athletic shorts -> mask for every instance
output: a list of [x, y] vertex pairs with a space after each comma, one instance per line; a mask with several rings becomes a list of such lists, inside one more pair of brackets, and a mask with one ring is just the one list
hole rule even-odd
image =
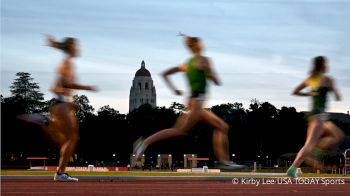
[[73, 97], [68, 97], [62, 94], [57, 94], [56, 99], [55, 97], [55, 102], [56, 104], [61, 103], [71, 103], [73, 101], [72, 98]]
[[311, 113], [313, 112], [309, 113], [308, 118], [313, 117], [317, 117], [322, 121], [327, 121], [331, 118], [329, 118], [329, 114], [322, 112], [324, 113]]
[[199, 100], [205, 100], [205, 92], [192, 92], [191, 97], [192, 98]]

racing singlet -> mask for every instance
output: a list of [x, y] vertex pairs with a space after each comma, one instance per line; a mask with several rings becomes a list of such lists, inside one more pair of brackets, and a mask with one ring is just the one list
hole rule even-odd
[[321, 86], [321, 80], [323, 76], [323, 74], [316, 74], [316, 75], [311, 77], [307, 84], [311, 89], [314, 94], [312, 97], [312, 106], [310, 115], [313, 115], [323, 113], [325, 112], [327, 101], [327, 95], [329, 91], [329, 88], [324, 86]]
[[200, 57], [193, 57], [188, 61], [187, 66], [186, 75], [188, 79], [191, 90], [191, 96], [193, 97], [197, 97], [206, 93], [206, 88], [207, 84], [206, 79], [206, 72], [205, 70], [201, 70], [196, 67], [196, 64]]

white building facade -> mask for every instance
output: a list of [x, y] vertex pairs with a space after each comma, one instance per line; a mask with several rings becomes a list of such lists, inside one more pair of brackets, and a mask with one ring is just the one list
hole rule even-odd
[[129, 112], [130, 112], [144, 104], [148, 104], [154, 107], [156, 107], [156, 91], [150, 72], [146, 69], [144, 60], [141, 63], [141, 68], [136, 72], [130, 89], [129, 102]]

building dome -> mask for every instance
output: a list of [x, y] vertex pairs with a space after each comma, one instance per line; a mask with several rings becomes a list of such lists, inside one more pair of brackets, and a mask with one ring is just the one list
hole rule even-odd
[[145, 67], [145, 63], [143, 60], [141, 63], [141, 67], [135, 74], [135, 76], [132, 82], [132, 85], [130, 89], [129, 100], [129, 112], [133, 111], [133, 110], [138, 108], [142, 105], [147, 104], [153, 106], [151, 107], [156, 107], [156, 90], [152, 79], [151, 74]]
[[139, 76], [144, 77], [146, 76], [151, 77], [151, 75], [149, 71], [145, 68], [145, 62], [143, 61], [142, 60], [141, 67], [135, 74], [135, 77]]

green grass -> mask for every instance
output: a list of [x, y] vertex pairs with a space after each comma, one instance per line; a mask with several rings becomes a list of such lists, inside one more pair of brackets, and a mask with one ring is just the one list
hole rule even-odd
[[[139, 171], [131, 172], [88, 172], [76, 171], [72, 171], [68, 173], [71, 175], [80, 176], [136, 176], [190, 176], [220, 176], [253, 177], [261, 178], [264, 177], [274, 177], [272, 176], [267, 175], [261, 176], [263, 175], [257, 175], [249, 174], [245, 175], [238, 173], [237, 174], [227, 173], [226, 174], [223, 172], [219, 174], [201, 174], [187, 173], [165, 172], [143, 172]], [[39, 171], [17, 170], [1, 170], [1, 175], [36, 175], [53, 176], [55, 173], [55, 171]], [[308, 173], [304, 173], [300, 176], [303, 177], [344, 177], [343, 175], [339, 174], [322, 174]]]

